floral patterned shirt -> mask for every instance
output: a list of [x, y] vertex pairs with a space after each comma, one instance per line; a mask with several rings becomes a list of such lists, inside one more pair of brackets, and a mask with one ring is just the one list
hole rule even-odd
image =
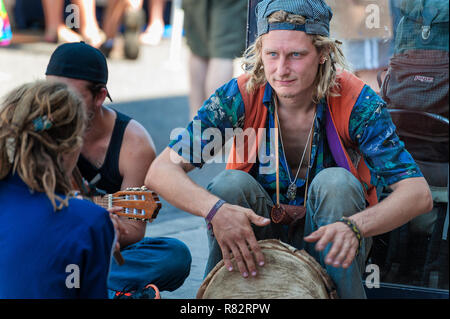
[[[350, 137], [356, 144], [371, 173], [371, 184], [377, 187], [388, 186], [408, 177], [421, 177], [422, 174], [411, 156], [404, 147], [404, 143], [399, 138], [396, 133], [396, 129], [386, 108], [386, 104], [371, 88], [366, 85], [361, 92], [355, 104], [350, 117], [349, 126]], [[187, 128], [172, 134], [169, 146], [185, 159], [197, 167], [201, 167], [212, 158], [207, 156], [213, 151], [209, 145], [213, 139], [221, 139], [221, 145], [225, 145], [227, 138], [232, 138], [231, 129], [244, 128], [245, 112], [244, 103], [237, 84], [236, 78], [221, 87], [205, 102]], [[327, 142], [325, 126], [325, 115], [326, 101], [322, 100], [318, 105], [311, 150], [310, 181], [323, 169], [337, 166], [334, 160]], [[303, 205], [305, 180], [300, 178], [295, 181], [298, 188], [295, 200], [289, 200], [285, 195], [290, 182], [287, 172], [291, 172], [289, 165], [285, 160], [280, 143], [279, 151], [280, 167], [279, 171], [280, 187], [280, 202], [293, 205]], [[268, 164], [256, 161], [249, 173], [261, 184], [275, 203], [276, 199], [276, 174], [261, 174], [259, 168]], [[272, 101], [273, 90], [267, 82], [264, 94], [263, 103], [269, 110], [265, 127], [274, 128], [274, 105]], [[213, 150], [219, 155], [212, 159], [226, 162], [227, 158], [217, 150]], [[271, 130], [267, 130], [266, 139], [266, 151], [269, 147]], [[215, 133], [209, 128], [217, 128], [220, 134]]]

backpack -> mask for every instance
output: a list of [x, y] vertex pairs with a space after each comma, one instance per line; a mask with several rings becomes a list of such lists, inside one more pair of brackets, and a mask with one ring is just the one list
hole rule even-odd
[[423, 111], [448, 118], [449, 54], [449, 0], [403, 0], [400, 8], [402, 16], [396, 30], [394, 54], [390, 61], [386, 76], [381, 85], [381, 95], [390, 108]]

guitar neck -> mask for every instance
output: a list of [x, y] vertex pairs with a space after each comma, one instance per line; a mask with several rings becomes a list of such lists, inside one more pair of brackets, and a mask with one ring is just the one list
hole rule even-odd
[[152, 192], [132, 191], [121, 191], [114, 194], [109, 194], [102, 196], [95, 196], [90, 199], [96, 204], [108, 210], [113, 207], [121, 207], [123, 210], [114, 212], [116, 215], [138, 220], [149, 221], [155, 219], [161, 207], [161, 204], [157, 195]]
[[[140, 187], [131, 187], [124, 190], [118, 191], [113, 194], [109, 194], [102, 196], [91, 196], [87, 195], [91, 191], [84, 192], [85, 198], [90, 200], [94, 203], [108, 210], [114, 206], [117, 207], [122, 207], [121, 211], [114, 212], [114, 214], [132, 219], [144, 221], [151, 221], [156, 218], [161, 207], [161, 203], [157, 194], [149, 190], [144, 186]], [[83, 190], [84, 181], [78, 169], [75, 169], [72, 175], [72, 180], [75, 190]]]

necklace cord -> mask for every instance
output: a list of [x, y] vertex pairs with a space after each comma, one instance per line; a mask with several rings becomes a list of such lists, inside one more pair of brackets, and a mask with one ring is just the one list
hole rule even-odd
[[[279, 206], [279, 152], [278, 133], [280, 136], [284, 159], [287, 166], [287, 161], [283, 143], [278, 114], [278, 100], [276, 96], [274, 97], [275, 111], [275, 144], [276, 176], [276, 191], [277, 205]], [[287, 169], [288, 176], [290, 185], [295, 184], [305, 156], [308, 146], [310, 146], [310, 151], [307, 171], [306, 178], [305, 190], [304, 201], [304, 207], [306, 204], [306, 200], [308, 185], [310, 164], [311, 160], [312, 146], [312, 139], [311, 137], [316, 117], [316, 109], [306, 143], [299, 166], [297, 170], [296, 175], [293, 181], [291, 179], [289, 169]]]

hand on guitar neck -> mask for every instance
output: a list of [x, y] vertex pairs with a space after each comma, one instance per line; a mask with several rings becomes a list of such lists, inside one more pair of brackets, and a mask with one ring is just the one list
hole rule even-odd
[[[102, 196], [91, 196], [97, 192], [91, 189], [92, 185], [86, 182], [77, 169], [73, 173], [73, 185], [76, 190], [82, 191], [83, 198], [90, 200], [108, 210], [117, 235], [114, 257], [119, 265], [123, 264], [124, 260], [120, 252], [120, 243], [121, 237], [127, 236], [127, 231], [119, 217], [122, 216], [131, 219], [151, 222], [156, 218], [161, 207], [161, 204], [158, 195], [144, 187], [138, 188], [131, 188], [111, 194], [107, 194]], [[90, 196], [86, 196], [87, 189]]]
[[133, 219], [152, 222], [157, 216], [161, 207], [161, 203], [157, 194], [144, 186], [140, 187], [128, 188], [124, 190], [116, 192], [112, 194], [105, 194], [103, 191], [99, 193], [95, 187], [95, 184], [89, 183], [82, 177], [77, 167], [73, 172], [72, 179], [74, 190], [80, 191], [83, 198], [91, 200], [96, 204], [103, 207], [108, 210], [113, 207], [119, 207], [122, 209], [114, 209], [113, 214]]

